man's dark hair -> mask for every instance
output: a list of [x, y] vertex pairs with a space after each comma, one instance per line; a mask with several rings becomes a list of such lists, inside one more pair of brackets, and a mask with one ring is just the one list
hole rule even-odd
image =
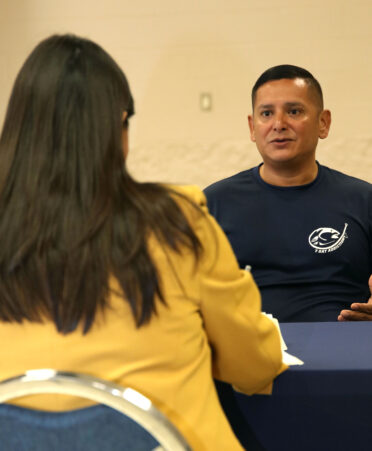
[[297, 66], [284, 64], [272, 67], [263, 72], [256, 82], [252, 89], [252, 108], [254, 108], [256, 97], [257, 91], [261, 86], [270, 81], [284, 79], [294, 79], [299, 78], [305, 80], [309, 87], [312, 87], [319, 99], [321, 109], [323, 109], [323, 95], [321, 87], [319, 83], [311, 73], [305, 69]]

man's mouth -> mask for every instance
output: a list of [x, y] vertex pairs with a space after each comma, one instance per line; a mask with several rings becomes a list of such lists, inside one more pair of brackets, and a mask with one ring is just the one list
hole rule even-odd
[[270, 141], [272, 143], [283, 143], [293, 141], [292, 139], [288, 138], [277, 138]]

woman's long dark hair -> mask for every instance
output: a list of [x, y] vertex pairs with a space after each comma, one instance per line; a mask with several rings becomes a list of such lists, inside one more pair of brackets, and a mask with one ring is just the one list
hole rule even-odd
[[202, 248], [175, 198], [176, 194], [163, 185], [135, 182], [126, 171], [122, 145], [123, 113], [134, 114], [133, 100], [124, 74], [110, 56], [94, 42], [71, 35], [51, 36], [39, 44], [25, 62], [18, 75], [11, 95], [0, 141], [0, 320], [8, 322], [41, 321], [49, 317], [60, 332], [67, 333], [74, 330], [80, 322], [85, 333], [89, 330], [98, 310], [107, 307], [110, 293], [109, 278], [115, 276], [123, 291], [125, 302], [129, 302], [138, 327], [147, 322], [156, 310], [155, 300], [157, 295], [164, 303], [159, 275], [148, 251], [148, 238], [151, 233], [164, 245], [178, 251], [184, 246], [190, 248], [198, 259]]

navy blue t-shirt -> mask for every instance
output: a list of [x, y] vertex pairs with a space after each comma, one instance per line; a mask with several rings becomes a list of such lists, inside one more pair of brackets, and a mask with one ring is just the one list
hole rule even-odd
[[340, 310], [350, 308], [351, 302], [366, 302], [369, 297], [368, 279], [372, 271], [372, 185], [323, 166], [319, 165], [318, 177], [310, 184], [293, 187], [280, 187], [267, 184], [259, 175], [259, 166], [245, 171], [211, 185], [205, 190], [210, 210], [224, 230], [234, 250], [241, 268], [250, 265], [253, 276], [261, 291], [263, 312], [271, 313], [281, 321], [336, 321]]

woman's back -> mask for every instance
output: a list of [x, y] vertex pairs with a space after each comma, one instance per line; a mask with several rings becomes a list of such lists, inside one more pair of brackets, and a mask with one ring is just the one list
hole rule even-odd
[[[196, 188], [186, 188], [179, 191], [156, 184], [141, 184], [131, 178], [125, 168], [125, 140], [128, 116], [133, 113], [133, 102], [124, 74], [104, 51], [89, 41], [69, 36], [51, 37], [39, 45], [26, 62], [15, 84], [0, 142], [0, 314], [0, 339], [9, 345], [0, 349], [0, 358], [7, 363], [0, 368], [0, 380], [36, 368], [78, 371], [136, 388], [149, 396], [183, 432], [195, 450], [240, 449], [219, 404], [212, 377], [234, 384], [249, 393], [262, 389], [282, 370], [279, 336], [273, 324], [260, 313], [260, 296], [250, 274], [240, 270], [225, 235], [206, 211], [204, 195]], [[51, 410], [64, 410], [82, 406], [77, 400], [44, 396], [19, 399], [22, 406]]]
[[[212, 378], [212, 374], [249, 392], [264, 388], [281, 369], [281, 362], [278, 337], [270, 321], [259, 313], [259, 295], [250, 275], [239, 270], [226, 239], [211, 218], [194, 215], [193, 224], [206, 249], [206, 255], [196, 270], [192, 253], [187, 249], [180, 254], [165, 250], [154, 238], [150, 245], [151, 254], [159, 270], [167, 304], [157, 303], [157, 312], [149, 323], [137, 329], [129, 304], [123, 303], [122, 298], [113, 294], [110, 299], [110, 307], [97, 317], [90, 331], [84, 337], [80, 329], [66, 335], [58, 334], [53, 323], [0, 324], [0, 339], [12, 344], [0, 352], [0, 358], [8, 363], [0, 371], [1, 379], [32, 368], [47, 367], [88, 373], [138, 389], [150, 397], [180, 428], [191, 442], [194, 449], [232, 450], [240, 448], [220, 407]], [[80, 407], [81, 403], [68, 398], [39, 396], [18, 401], [21, 405], [49, 410], [62, 410]], [[196, 189], [188, 189], [196, 201], [201, 201], [203, 195]], [[113, 278], [111, 284], [112, 291], [120, 291], [120, 287]], [[213, 365], [210, 343], [214, 349], [215, 357]]]

